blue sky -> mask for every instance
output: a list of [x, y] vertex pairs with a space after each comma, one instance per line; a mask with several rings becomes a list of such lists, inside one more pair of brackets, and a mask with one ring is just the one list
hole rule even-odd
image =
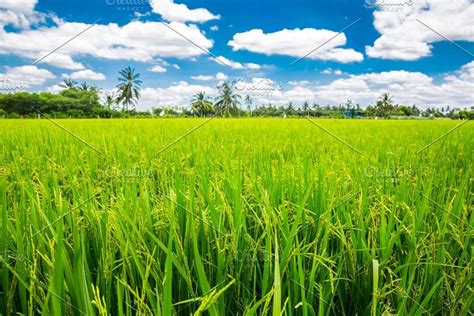
[[[242, 93], [251, 95], [256, 102], [282, 104], [292, 101], [298, 105], [305, 101], [323, 104], [340, 104], [349, 99], [364, 106], [373, 103], [381, 93], [390, 92], [399, 103], [441, 107], [446, 105], [468, 107], [473, 105], [474, 77], [473, 55], [474, 49], [474, 3], [469, 0], [446, 0], [324, 1], [307, 0], [278, 1], [114, 0], [75, 0], [64, 2], [49, 0], [4, 0], [0, 5], [0, 79], [11, 84], [16, 82], [29, 91], [60, 91], [58, 84], [67, 77], [97, 85], [107, 91], [116, 87], [118, 70], [130, 65], [140, 72], [143, 82], [143, 96], [138, 107], [145, 110], [154, 106], [185, 106], [195, 92], [204, 91], [212, 98], [216, 93], [216, 86], [224, 80], [238, 80], [243, 88]], [[32, 62], [43, 56], [88, 27], [97, 19], [101, 19], [96, 25], [35, 66]], [[327, 43], [297, 63], [291, 63], [327, 41]], [[208, 50], [226, 65], [220, 63], [202, 50]], [[192, 40], [196, 46], [185, 40], [183, 36]]]

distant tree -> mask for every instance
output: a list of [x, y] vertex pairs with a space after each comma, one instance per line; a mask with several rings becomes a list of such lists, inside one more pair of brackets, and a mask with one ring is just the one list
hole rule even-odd
[[393, 109], [393, 104], [392, 97], [387, 93], [383, 93], [380, 99], [383, 108], [389, 111]]
[[344, 112], [346, 117], [354, 118], [356, 115], [356, 108], [353, 104], [352, 100], [348, 99], [350, 100], [347, 100], [344, 106]]
[[244, 103], [245, 103], [247, 107], [247, 111], [251, 114], [250, 115], [252, 114], [251, 108], [253, 101], [250, 96], [251, 95], [246, 95], [245, 100], [244, 98]]
[[10, 94], [0, 94], [0, 108], [7, 114], [15, 113], [22, 116], [37, 117], [38, 113], [54, 115], [56, 117], [66, 117], [70, 116], [77, 117], [93, 117], [96, 112], [103, 108], [100, 103], [97, 94], [91, 91], [83, 91], [76, 89], [66, 89], [57, 94], [45, 92], [35, 93], [22, 92]]
[[214, 112], [214, 109], [212, 104], [207, 98], [204, 92], [198, 92], [194, 97], [191, 104], [192, 106], [193, 111], [199, 115], [200, 116], [204, 116], [210, 114]]
[[472, 120], [474, 117], [474, 113], [469, 111], [465, 109], [458, 112], [459, 118], [459, 119], [464, 120]]
[[77, 89], [78, 82], [72, 79], [64, 79], [62, 83], [60, 85], [61, 88], [68, 89]]
[[111, 110], [117, 102], [117, 98], [113, 92], [107, 92], [105, 95], [105, 105], [107, 109]]
[[308, 101], [305, 101], [303, 105], [303, 113], [304, 111], [303, 115], [309, 115], [309, 111], [310, 107]]
[[118, 103], [122, 103], [123, 106], [122, 111], [128, 112], [130, 106], [135, 106], [140, 96], [140, 92], [142, 80], [139, 80], [140, 74], [135, 72], [135, 68], [127, 67], [119, 72], [120, 77], [117, 79], [121, 82], [117, 86], [119, 93], [117, 100]]
[[90, 87], [86, 82], [82, 82], [79, 87], [79, 90], [84, 91], [88, 91]]
[[289, 103], [288, 101], [285, 111], [287, 115], [292, 115], [294, 111], [294, 107], [293, 102], [290, 101]]
[[411, 116], [413, 115], [412, 108], [408, 106], [402, 105], [401, 104], [398, 108], [399, 111], [402, 115], [407, 116]]
[[234, 93], [234, 85], [228, 82], [224, 82], [223, 84], [218, 87], [219, 91], [219, 95], [215, 104], [216, 110], [224, 116], [230, 116], [231, 112], [236, 113], [238, 112], [238, 105], [240, 105], [240, 101], [241, 97], [239, 94]]
[[392, 99], [392, 98], [388, 93], [384, 93], [379, 99], [376, 103], [376, 114], [379, 116], [383, 117], [387, 117], [390, 111], [394, 110], [394, 105]]

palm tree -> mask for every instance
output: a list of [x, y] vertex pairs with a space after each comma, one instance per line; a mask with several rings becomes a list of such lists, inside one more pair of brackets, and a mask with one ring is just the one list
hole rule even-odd
[[377, 111], [380, 116], [384, 117], [388, 115], [388, 112], [392, 111], [394, 107], [393, 103], [392, 98], [388, 93], [383, 93], [385, 94], [382, 94], [378, 101], [377, 100], [376, 107]]
[[310, 107], [308, 101], [305, 101], [303, 105], [303, 109], [304, 115], [309, 115], [309, 111]]
[[249, 112], [250, 116], [252, 116], [251, 106], [253, 102], [253, 101], [249, 95], [246, 95], [245, 100], [244, 98], [244, 103], [246, 104], [248, 112]]
[[389, 111], [393, 109], [393, 104], [392, 97], [387, 93], [383, 93], [379, 100], [383, 109]]
[[140, 96], [140, 87], [142, 82], [143, 81], [139, 80], [140, 74], [135, 72], [135, 68], [127, 67], [119, 72], [120, 76], [118, 79], [121, 83], [118, 84], [117, 87], [119, 91], [119, 95], [117, 99], [117, 103], [122, 103], [123, 107], [123, 111], [128, 111], [130, 105], [134, 106], [138, 100]]
[[117, 99], [114, 93], [112, 92], [107, 92], [105, 95], [105, 105], [109, 110], [113, 108], [113, 105], [117, 103]]
[[218, 87], [219, 91], [219, 95], [215, 104], [217, 110], [223, 114], [229, 116], [231, 111], [235, 113], [238, 111], [238, 105], [240, 105], [240, 101], [241, 97], [239, 94], [234, 93], [234, 83], [225, 82], [220, 86]]
[[290, 101], [290, 103], [289, 101], [285, 110], [286, 113], [284, 114], [292, 115], [294, 111], [294, 107], [293, 102]]
[[68, 89], [76, 89], [78, 84], [75, 80], [71, 79], [65, 79], [60, 85], [61, 88]]
[[191, 104], [194, 112], [199, 113], [200, 116], [204, 116], [204, 115], [212, 113], [214, 110], [212, 103], [208, 100], [204, 92], [198, 92], [194, 97]]
[[84, 82], [79, 86], [79, 90], [84, 91], [88, 91], [91, 87], [85, 82]]

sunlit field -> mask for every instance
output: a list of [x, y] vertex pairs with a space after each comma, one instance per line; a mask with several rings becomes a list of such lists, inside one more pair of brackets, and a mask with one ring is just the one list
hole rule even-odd
[[470, 315], [474, 309], [472, 244], [473, 234], [473, 182], [474, 128], [471, 122], [445, 121], [260, 119], [214, 119], [43, 120], [1, 120], [0, 125], [0, 314], [89, 315], [191, 315], [244, 315]]

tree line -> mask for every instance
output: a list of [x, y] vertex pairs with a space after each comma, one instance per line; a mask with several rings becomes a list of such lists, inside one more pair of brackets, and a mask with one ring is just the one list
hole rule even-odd
[[284, 105], [263, 104], [254, 106], [254, 100], [248, 94], [243, 98], [236, 90], [234, 82], [224, 82], [218, 88], [218, 95], [214, 100], [201, 91], [195, 95], [189, 107], [173, 106], [164, 106], [153, 107], [150, 111], [146, 112], [135, 110], [140, 97], [141, 85], [140, 75], [131, 66], [119, 71], [118, 83], [115, 93], [108, 92], [100, 99], [101, 88], [91, 86], [84, 82], [80, 84], [72, 79], [65, 79], [61, 85], [62, 91], [57, 94], [46, 92], [35, 93], [21, 92], [0, 94], [0, 117], [12, 118], [25, 117], [33, 117], [44, 114], [60, 118], [99, 117], [103, 118], [124, 117], [173, 116], [189, 117], [194, 116], [204, 117], [209, 116], [238, 117], [298, 117], [361, 118], [367, 117], [388, 118], [413, 117], [463, 119], [474, 119], [474, 108], [462, 109], [450, 107], [420, 109], [415, 105], [408, 106], [394, 103], [391, 96], [385, 92], [373, 105], [363, 108], [349, 100], [342, 104], [336, 106], [322, 105], [306, 102], [297, 106], [291, 101]]

